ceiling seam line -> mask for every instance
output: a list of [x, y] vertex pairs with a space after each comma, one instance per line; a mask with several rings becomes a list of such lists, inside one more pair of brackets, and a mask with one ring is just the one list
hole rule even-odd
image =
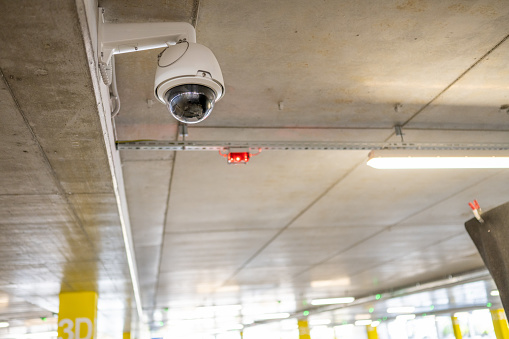
[[62, 197], [66, 203], [71, 212], [73, 218], [78, 225], [81, 229], [92, 248], [96, 248], [91, 240], [89, 235], [86, 231], [84, 226], [81, 220], [78, 216], [78, 214], [74, 206], [68, 198], [67, 194], [64, 189], [60, 182], [57, 175], [48, 158], [34, 131], [30, 125], [29, 121], [26, 115], [14, 94], [14, 93], [5, 76], [2, 68], [0, 68], [0, 76], [2, 77], [3, 81], [7, 88], [11, 97], [14, 102], [19, 114], [21, 115], [27, 129], [41, 154], [42, 159], [49, 170], [59, 193], [58, 195]]
[[[447, 86], [434, 97], [403, 123], [399, 125], [404, 128], [412, 120], [421, 113], [435, 101], [454, 85], [460, 80], [469, 72], [474, 68], [480, 63], [486, 59], [486, 58], [509, 38], [509, 33], [500, 41], [480, 58], [469, 67]], [[396, 134], [394, 131], [386, 141]]]
[[[397, 226], [403, 222], [417, 215], [422, 212], [432, 208], [445, 201], [463, 192], [472, 187], [472, 185], [470, 185], [440, 200], [435, 203], [430, 205], [423, 209], [415, 212], [395, 223], [385, 227], [381, 230], [370, 236], [360, 241], [346, 249], [342, 250], [339, 252], [302, 271], [294, 275], [293, 277], [296, 277], [308, 271], [321, 265], [337, 256], [338, 256], [346, 252], [375, 236], [393, 227]], [[499, 170], [493, 174], [482, 179], [473, 185], [477, 185], [497, 175], [504, 170]]]
[[[465, 233], [461, 232], [450, 236], [437, 242], [422, 247], [415, 251], [410, 252], [412, 253], [416, 253], [419, 251], [425, 250], [439, 244], [445, 243], [445, 242], [464, 234]], [[376, 265], [370, 267], [354, 273], [349, 276], [355, 276], [363, 273], [370, 270], [375, 267], [386, 264], [390, 263], [399, 259], [401, 258], [396, 257], [398, 258], [393, 258]], [[400, 288], [401, 287], [396, 287], [396, 289]]]
[[221, 284], [220, 287], [224, 286], [253, 260], [287, 229], [296, 221], [309, 210], [315, 205], [335, 187], [339, 184], [351, 174], [356, 169], [361, 165], [365, 163], [362, 161], [353, 166], [343, 175], [324, 191], [295, 216], [282, 228], [272, 237], [237, 269], [234, 272], [234, 273]]
[[[155, 309], [157, 301], [156, 302], [159, 288], [159, 282], [161, 271], [162, 259], [164, 247], [166, 230], [170, 201], [171, 194], [171, 190], [174, 177], [176, 163], [177, 153], [176, 151], [173, 151], [174, 155], [170, 172], [170, 178], [168, 186], [168, 191], [166, 201], [164, 216], [163, 225], [163, 229], [161, 242], [161, 246], [159, 254], [159, 260], [155, 284], [153, 300], [153, 308]], [[178, 139], [178, 130], [177, 132], [177, 141]]]
[[321, 261], [310, 266], [310, 267], [303, 270], [299, 272], [292, 276], [292, 278], [299, 276], [323, 264], [337, 256], [342, 254], [356, 247], [362, 243], [369, 240], [374, 237], [375, 237], [381, 233], [382, 233], [388, 228], [392, 227], [394, 225], [390, 225], [390, 226], [385, 227], [380, 230], [375, 232], [367, 237], [358, 241], [350, 246], [326, 258]]

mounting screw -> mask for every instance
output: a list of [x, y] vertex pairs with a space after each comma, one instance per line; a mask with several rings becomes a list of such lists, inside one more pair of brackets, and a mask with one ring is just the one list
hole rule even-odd
[[394, 111], [398, 113], [401, 113], [403, 110], [403, 105], [400, 103], [396, 103], [394, 106]]

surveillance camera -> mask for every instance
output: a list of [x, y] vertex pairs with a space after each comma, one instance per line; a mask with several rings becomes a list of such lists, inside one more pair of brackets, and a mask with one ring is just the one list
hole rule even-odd
[[213, 53], [207, 47], [193, 42], [184, 41], [166, 48], [159, 57], [154, 89], [156, 98], [162, 103], [167, 105], [169, 111], [179, 121], [189, 124], [197, 123], [204, 120], [211, 112], [215, 103], [224, 96], [224, 83], [220, 67]]

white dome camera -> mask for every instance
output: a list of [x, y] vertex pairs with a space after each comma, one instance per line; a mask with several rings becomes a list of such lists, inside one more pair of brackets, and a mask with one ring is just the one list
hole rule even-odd
[[188, 124], [198, 123], [208, 117], [216, 102], [224, 96], [224, 83], [220, 67], [213, 53], [206, 46], [191, 42], [184, 41], [167, 48], [160, 54], [156, 71], [154, 89], [156, 98], [167, 106], [170, 113], [179, 121]]
[[165, 104], [172, 115], [178, 120], [187, 124], [197, 123], [204, 120], [211, 112], [215, 103], [223, 97], [225, 92], [224, 83], [220, 67], [213, 53], [206, 47], [196, 43], [196, 32], [193, 26], [188, 23], [180, 22], [132, 23], [104, 23], [103, 9], [99, 7], [98, 34], [98, 65], [105, 84], [112, 87], [113, 97], [117, 100], [115, 116], [120, 106], [115, 79], [115, 69], [112, 57], [117, 54], [134, 52], [157, 48], [166, 47], [159, 57], [156, 71], [154, 91], [156, 97], [161, 103]]

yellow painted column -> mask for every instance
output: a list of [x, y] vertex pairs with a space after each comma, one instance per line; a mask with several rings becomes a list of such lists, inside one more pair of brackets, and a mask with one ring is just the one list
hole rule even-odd
[[243, 339], [243, 331], [240, 331], [240, 339]]
[[311, 339], [310, 335], [310, 331], [308, 321], [304, 319], [299, 319], [298, 321], [299, 339]]
[[60, 293], [59, 298], [60, 302], [59, 306], [58, 329], [58, 339], [96, 339], [97, 299], [97, 293], [93, 292], [70, 292], [68, 293]]
[[496, 336], [497, 339], [509, 339], [509, 329], [506, 315], [504, 309], [494, 309], [496, 310], [491, 310], [491, 314], [495, 332]]
[[378, 336], [376, 327], [372, 327], [371, 325], [366, 325], [367, 335], [368, 335], [368, 339], [378, 339]]
[[456, 339], [462, 339], [462, 333], [460, 327], [459, 321], [457, 317], [453, 316], [451, 317], [454, 334]]
[[123, 339], [131, 339], [131, 333], [129, 332], [123, 332]]

